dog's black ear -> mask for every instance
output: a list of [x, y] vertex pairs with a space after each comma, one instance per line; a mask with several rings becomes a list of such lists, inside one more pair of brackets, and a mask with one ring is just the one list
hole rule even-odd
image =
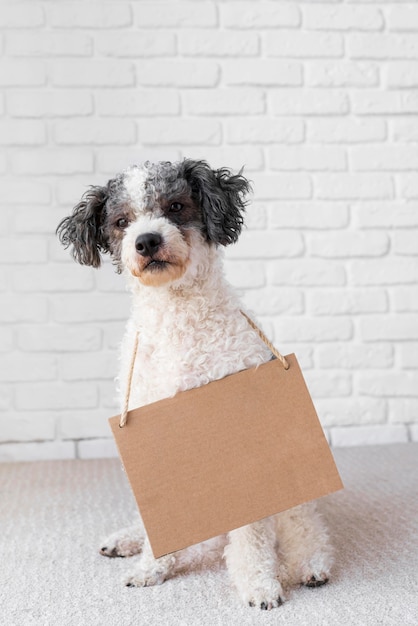
[[212, 170], [205, 161], [195, 161], [186, 159], [182, 164], [184, 176], [191, 186], [192, 192], [197, 199], [202, 211], [202, 217], [206, 232], [207, 239], [212, 242], [226, 246], [237, 241], [244, 222], [243, 215], [246, 205], [245, 196], [251, 189], [250, 182], [241, 174], [242, 170], [234, 176], [228, 168]]
[[109, 185], [105, 187], [97, 186], [92, 186], [83, 196], [78, 205], [76, 205], [72, 214], [61, 221], [57, 228], [57, 233], [61, 242], [65, 248], [72, 246], [72, 254], [76, 261], [83, 265], [88, 265], [98, 268], [101, 264], [100, 252], [107, 252], [109, 251], [103, 229], [105, 214], [105, 205], [108, 198]]

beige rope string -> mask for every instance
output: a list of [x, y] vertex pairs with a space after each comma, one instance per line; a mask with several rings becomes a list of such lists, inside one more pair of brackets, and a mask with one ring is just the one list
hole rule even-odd
[[260, 337], [270, 350], [275, 357], [281, 362], [285, 370], [289, 370], [289, 365], [284, 356], [281, 355], [281, 354], [268, 339], [261, 329], [255, 324], [255, 322], [241, 310], [241, 314], [246, 318], [250, 326], [257, 332]]
[[[121, 428], [125, 426], [127, 422], [128, 408], [133, 375], [139, 340], [139, 333], [136, 331], [128, 376], [128, 381], [124, 400], [124, 404], [120, 419], [119, 426]], [[241, 314], [245, 317], [249, 324], [258, 334], [264, 343], [265, 343], [272, 353], [282, 364], [285, 370], [289, 370], [289, 365], [284, 356], [283, 357], [268, 339], [261, 329], [255, 324], [255, 322], [241, 310]]]
[[124, 406], [121, 415], [119, 425], [120, 429], [125, 426], [127, 421], [128, 410], [132, 380], [138, 346], [139, 340], [139, 334], [136, 330], [134, 342], [134, 347], [132, 353], [129, 372], [128, 375], [128, 380], [124, 402]]

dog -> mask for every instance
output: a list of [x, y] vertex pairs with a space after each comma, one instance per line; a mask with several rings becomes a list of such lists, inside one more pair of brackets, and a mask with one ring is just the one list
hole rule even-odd
[[[185, 159], [177, 163], [161, 162], [131, 166], [104, 185], [89, 188], [71, 215], [62, 220], [57, 229], [61, 244], [72, 249], [73, 256], [79, 263], [97, 268], [101, 265], [101, 255], [109, 253], [118, 272], [125, 275], [132, 294], [132, 309], [122, 344], [118, 385], [121, 399], [125, 393], [135, 337], [139, 330], [140, 346], [136, 356], [129, 407], [135, 408], [267, 362], [272, 358], [271, 352], [242, 315], [242, 306], [236, 294], [224, 277], [222, 263], [222, 248], [236, 242], [242, 230], [250, 183], [241, 173], [234, 174], [226, 168], [214, 170], [203, 160]], [[269, 610], [282, 604], [291, 585], [321, 586], [328, 581], [333, 560], [327, 527], [315, 503], [311, 502], [228, 533], [224, 554], [230, 577], [245, 604]], [[102, 545], [100, 552], [106, 556], [129, 556], [142, 553], [137, 567], [126, 580], [126, 585], [140, 587], [161, 584], [187, 562], [187, 550], [155, 559], [142, 525], [135, 525], [113, 534]]]

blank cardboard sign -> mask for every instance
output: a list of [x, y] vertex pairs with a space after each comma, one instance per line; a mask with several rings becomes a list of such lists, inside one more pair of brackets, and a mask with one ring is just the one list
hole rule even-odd
[[129, 411], [126, 427], [119, 428], [119, 415], [109, 420], [121, 457], [144, 523], [155, 557], [164, 555], [341, 489], [342, 483], [295, 356], [287, 355], [288, 370], [277, 360], [232, 375], [199, 388], [179, 393], [175, 396]]

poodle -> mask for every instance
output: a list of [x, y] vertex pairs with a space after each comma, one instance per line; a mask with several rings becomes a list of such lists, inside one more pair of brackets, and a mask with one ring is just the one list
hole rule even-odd
[[[135, 336], [139, 332], [139, 348], [136, 356], [129, 408], [135, 408], [264, 363], [272, 358], [271, 352], [242, 314], [242, 304], [222, 272], [222, 248], [237, 241], [242, 229], [247, 195], [251, 189], [249, 181], [240, 173], [234, 174], [226, 168], [214, 170], [203, 160], [185, 159], [177, 163], [161, 162], [131, 166], [104, 185], [89, 188], [71, 215], [62, 220], [56, 231], [64, 247], [72, 246], [72, 255], [79, 263], [97, 268], [101, 265], [101, 254], [109, 253], [119, 273], [124, 274], [132, 294], [132, 308], [122, 345], [118, 383], [121, 402], [126, 388]], [[267, 610], [282, 605], [290, 585], [301, 584], [316, 588], [328, 581], [333, 558], [327, 527], [314, 501], [261, 521], [231, 531], [225, 539], [224, 556], [229, 574], [243, 602]], [[102, 543], [101, 553], [109, 557], [142, 554], [136, 568], [126, 580], [128, 586], [141, 587], [160, 584], [184, 566], [189, 549], [155, 559], [143, 526], [135, 525], [113, 534]]]

